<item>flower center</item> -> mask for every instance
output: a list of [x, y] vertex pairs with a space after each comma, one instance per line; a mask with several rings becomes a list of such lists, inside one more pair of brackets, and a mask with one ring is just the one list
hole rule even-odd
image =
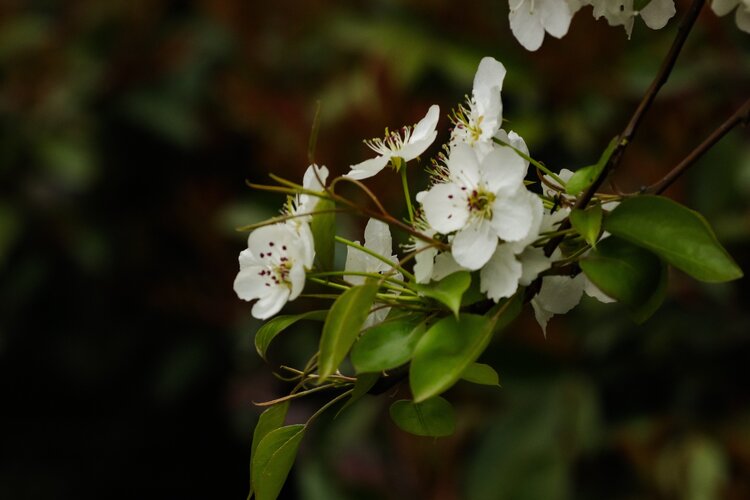
[[265, 281], [265, 287], [284, 286], [291, 288], [291, 283], [289, 277], [293, 264], [287, 255], [287, 249], [286, 245], [277, 246], [273, 241], [268, 243], [268, 250], [259, 254], [260, 258], [264, 260], [265, 268], [258, 273]]
[[474, 189], [468, 197], [468, 205], [471, 213], [482, 218], [492, 219], [492, 205], [495, 200], [495, 194], [490, 192], [484, 191], [480, 189]]

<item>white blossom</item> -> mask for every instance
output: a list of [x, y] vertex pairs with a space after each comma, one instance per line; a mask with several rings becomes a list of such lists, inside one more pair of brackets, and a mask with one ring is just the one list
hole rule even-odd
[[475, 151], [465, 144], [457, 144], [452, 149], [447, 161], [447, 181], [433, 186], [420, 198], [427, 222], [437, 231], [443, 234], [456, 233], [452, 241], [452, 254], [458, 264], [470, 270], [480, 269], [494, 254], [500, 239], [511, 242], [525, 239], [532, 227], [535, 210], [541, 210], [541, 200], [523, 185], [527, 165], [511, 148], [496, 147], [480, 161]]
[[676, 11], [674, 0], [652, 0], [644, 7], [640, 11], [634, 10], [634, 0], [584, 0], [585, 4], [592, 5], [594, 17], [598, 19], [604, 17], [610, 26], [623, 26], [628, 36], [631, 36], [633, 26], [635, 17], [639, 15], [647, 26], [652, 29], [660, 29], [664, 27], [671, 18], [675, 15]]
[[[297, 234], [304, 253], [304, 264], [307, 269], [311, 268], [313, 264], [315, 255], [314, 240], [310, 225], [312, 219], [312, 215], [304, 215], [313, 212], [320, 198], [312, 194], [300, 193], [292, 200], [289, 215], [293, 216], [287, 220], [286, 224], [292, 228]], [[307, 191], [312, 191], [323, 192], [325, 183], [329, 175], [329, 171], [325, 166], [319, 167], [313, 164], [308, 167], [303, 178], [303, 188]]]
[[711, 5], [712, 9], [716, 15], [721, 16], [727, 15], [736, 8], [735, 15], [735, 20], [738, 27], [745, 32], [750, 33], [750, 0], [713, 0]]
[[452, 147], [460, 143], [465, 143], [477, 149], [481, 157], [492, 149], [492, 139], [498, 132], [502, 124], [502, 108], [501, 92], [506, 70], [502, 63], [491, 57], [486, 57], [481, 60], [474, 78], [472, 93], [472, 97], [466, 101], [466, 106], [460, 106], [454, 116], [454, 126], [450, 143]]
[[509, 18], [511, 29], [518, 41], [529, 51], [535, 51], [541, 46], [546, 32], [557, 38], [561, 38], [567, 33], [573, 16], [580, 6], [577, 1], [561, 0], [509, 0], [510, 11]]
[[[393, 272], [393, 266], [354, 247], [348, 247], [345, 267], [345, 271], [388, 275], [398, 280], [402, 279], [402, 274]], [[384, 257], [394, 263], [398, 264], [398, 256], [392, 254], [392, 239], [389, 226], [381, 221], [371, 218], [366, 226], [364, 236], [364, 247], [373, 252]], [[368, 327], [383, 322], [391, 308], [380, 308], [369, 315], [363, 327]], [[346, 275], [345, 279], [353, 285], [359, 285], [365, 283], [366, 277], [357, 275]]]
[[284, 223], [280, 223], [262, 227], [252, 232], [248, 238], [248, 248], [242, 251], [239, 256], [240, 270], [234, 282], [234, 289], [239, 298], [248, 301], [257, 300], [252, 309], [252, 315], [259, 319], [266, 319], [277, 313], [286, 303], [298, 297], [304, 287], [305, 279], [305, 250], [296, 231], [290, 226]]
[[388, 163], [397, 158], [406, 162], [413, 160], [422, 154], [434, 141], [437, 136], [436, 126], [439, 118], [439, 106], [432, 105], [425, 116], [413, 127], [403, 127], [401, 131], [386, 132], [386, 136], [383, 140], [379, 138], [366, 141], [364, 143], [379, 155], [352, 166], [347, 176], [354, 179], [365, 179], [373, 176], [380, 172]]

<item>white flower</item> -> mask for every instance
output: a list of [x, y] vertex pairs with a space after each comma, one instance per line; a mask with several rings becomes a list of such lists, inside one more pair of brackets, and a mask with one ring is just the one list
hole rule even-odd
[[750, 0], [713, 0], [711, 5], [712, 9], [717, 16], [723, 16], [729, 14], [736, 6], [736, 11], [735, 18], [737, 26], [744, 32], [750, 33]]
[[[381, 221], [371, 218], [366, 226], [364, 235], [365, 241], [364, 246], [373, 252], [386, 258], [398, 265], [398, 255], [392, 255], [392, 239], [389, 226]], [[399, 273], [392, 273], [392, 266], [362, 251], [352, 247], [348, 247], [347, 256], [345, 266], [345, 271], [379, 274], [388, 274], [395, 279], [401, 280], [403, 276]], [[364, 327], [368, 327], [383, 321], [391, 308], [380, 308], [369, 315]], [[354, 285], [359, 285], [365, 283], [366, 277], [355, 275], [346, 275], [345, 279]]]
[[[288, 210], [288, 214], [293, 216], [286, 221], [286, 224], [296, 232], [299, 238], [299, 242], [303, 250], [305, 268], [310, 269], [313, 265], [315, 255], [314, 238], [309, 224], [312, 219], [312, 215], [301, 215], [313, 212], [320, 198], [314, 195], [310, 194], [301, 193], [291, 200], [291, 206]], [[323, 192], [325, 183], [329, 174], [328, 170], [325, 166], [319, 167], [313, 164], [309, 166], [304, 175], [303, 180], [303, 188], [308, 191], [314, 191]]]
[[480, 269], [492, 257], [498, 244], [498, 238], [508, 241], [519, 241], [527, 236], [532, 226], [535, 210], [541, 210], [541, 202], [537, 196], [527, 191], [523, 183], [526, 172], [526, 164], [512, 149], [504, 147], [495, 148], [480, 162], [475, 152], [465, 144], [458, 144], [453, 148], [447, 161], [448, 181], [435, 185], [421, 198], [426, 220], [434, 229], [443, 234], [457, 232], [452, 242], [452, 254], [458, 264], [472, 270]]
[[578, 1], [558, 0], [509, 0], [510, 9], [509, 18], [512, 32], [519, 42], [529, 51], [536, 51], [541, 45], [546, 32], [557, 38], [561, 38], [567, 33], [572, 17], [579, 7]]
[[455, 126], [452, 133], [451, 146], [461, 143], [465, 143], [479, 150], [482, 155], [492, 149], [492, 139], [499, 130], [502, 124], [502, 107], [501, 92], [506, 70], [502, 63], [490, 57], [486, 57], [481, 60], [474, 78], [472, 94], [472, 98], [467, 100], [467, 107], [460, 106], [454, 117]]
[[634, 10], [634, 0], [584, 0], [584, 2], [593, 6], [593, 16], [598, 19], [604, 16], [610, 26], [623, 26], [628, 36], [631, 36], [634, 20], [637, 15], [641, 16], [648, 27], [652, 29], [660, 29], [666, 25], [669, 20], [674, 16], [676, 12], [674, 0], [651, 0], [644, 8], [639, 11]]
[[297, 233], [291, 226], [282, 223], [262, 227], [252, 232], [248, 238], [248, 248], [242, 251], [239, 256], [240, 270], [234, 282], [234, 289], [240, 299], [248, 301], [257, 300], [252, 309], [252, 315], [259, 319], [266, 319], [277, 313], [287, 302], [296, 299], [303, 289], [305, 281], [305, 251]]
[[480, 270], [480, 291], [487, 294], [488, 297], [496, 302], [503, 298], [507, 298], [512, 296], [518, 288], [519, 281], [522, 276], [522, 264], [518, 261], [514, 252], [511, 246], [507, 244], [499, 244], [495, 251], [485, 266]]
[[404, 127], [400, 133], [396, 131], [387, 134], [385, 139], [373, 139], [364, 143], [379, 155], [376, 157], [351, 166], [351, 170], [346, 176], [355, 179], [365, 179], [373, 176], [380, 172], [387, 164], [395, 158], [399, 158], [405, 162], [411, 161], [421, 155], [434, 141], [437, 136], [436, 126], [439, 118], [439, 106], [432, 105], [423, 119], [413, 127]]

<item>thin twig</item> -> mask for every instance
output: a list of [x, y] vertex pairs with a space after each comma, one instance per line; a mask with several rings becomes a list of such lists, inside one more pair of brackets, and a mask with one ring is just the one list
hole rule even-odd
[[[643, 118], [650, 108], [659, 91], [667, 81], [688, 36], [705, 3], [705, 0], [693, 0], [692, 5], [680, 24], [675, 39], [656, 76], [620, 136], [618, 144], [600, 174], [584, 193], [577, 200], [574, 208], [585, 208], [604, 181], [618, 166], [627, 147], [635, 135]], [[547, 256], [551, 255], [563, 239], [563, 235], [551, 240], [545, 247], [545, 252]], [[566, 229], [571, 226], [568, 219], [561, 224], [561, 229]]]
[[747, 126], [750, 121], [750, 98], [742, 106], [735, 111], [732, 115], [676, 166], [659, 181], [641, 191], [646, 193], [661, 194], [672, 184], [689, 168], [711, 148], [729, 132], [737, 126], [741, 124]]

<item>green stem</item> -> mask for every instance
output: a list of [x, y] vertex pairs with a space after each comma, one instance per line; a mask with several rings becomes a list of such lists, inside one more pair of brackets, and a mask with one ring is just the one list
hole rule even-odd
[[411, 201], [410, 193], [408, 185], [406, 165], [404, 161], [401, 166], [401, 176], [404, 193], [405, 198], [409, 216], [409, 220], [413, 226], [414, 223], [414, 210]]
[[309, 281], [333, 288], [339, 290], [345, 291], [350, 289], [351, 287], [331, 282], [330, 281], [318, 278], [308, 276]]
[[383, 279], [387, 282], [397, 286], [388, 287], [391, 288], [396, 289], [401, 292], [416, 294], [416, 292], [408, 288], [409, 284], [401, 280], [376, 273], [349, 271], [342, 271], [318, 272], [312, 273], [308, 273], [308, 277], [314, 277], [318, 278], [327, 277], [334, 277], [359, 276], [376, 279], [378, 280]]
[[309, 418], [306, 425], [308, 425], [312, 422], [329, 408], [341, 400], [350, 395], [353, 391], [353, 389], [349, 389], [343, 393], [333, 399], [324, 405]]

